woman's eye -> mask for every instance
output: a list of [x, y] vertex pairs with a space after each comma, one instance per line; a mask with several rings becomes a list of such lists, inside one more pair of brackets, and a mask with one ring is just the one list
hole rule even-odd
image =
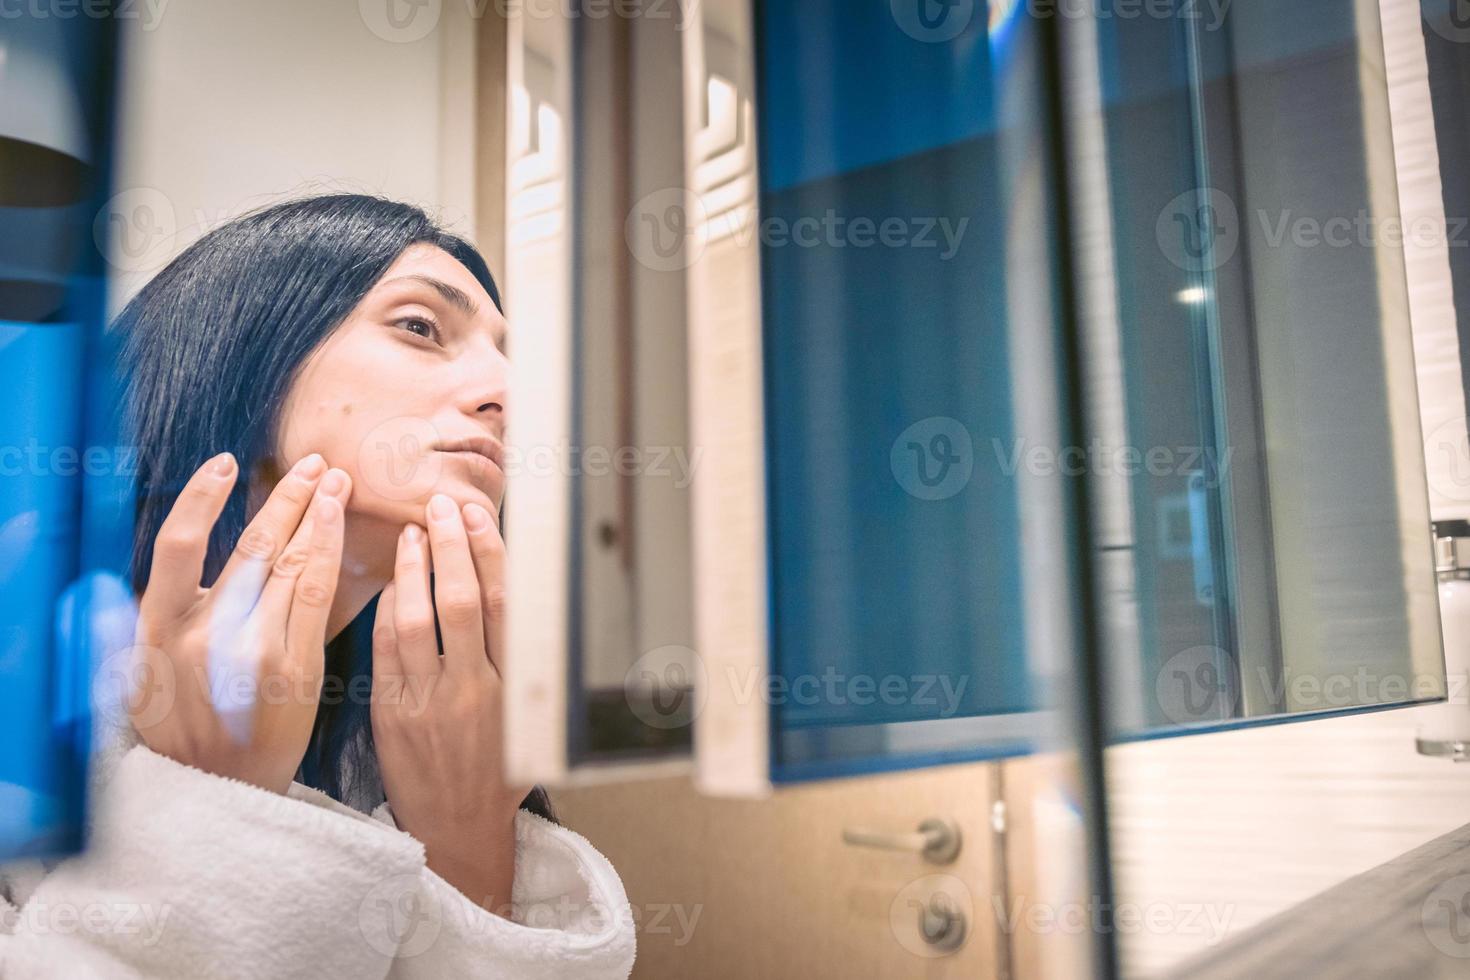
[[400, 326], [427, 339], [437, 341], [438, 331], [432, 322], [421, 318], [411, 317], [397, 321]]

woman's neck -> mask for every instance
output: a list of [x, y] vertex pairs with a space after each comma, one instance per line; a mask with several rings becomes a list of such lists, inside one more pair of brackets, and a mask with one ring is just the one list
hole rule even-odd
[[338, 584], [329, 614], [325, 640], [329, 641], [335, 638], [393, 578], [398, 537], [401, 527], [358, 515], [348, 514], [344, 526], [344, 548]]

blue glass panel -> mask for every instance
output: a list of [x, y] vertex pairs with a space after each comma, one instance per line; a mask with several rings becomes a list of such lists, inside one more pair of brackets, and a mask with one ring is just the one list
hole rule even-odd
[[1117, 349], [1117, 363], [1098, 369], [1103, 438], [1147, 462], [1107, 481], [1115, 507], [1107, 532], [1092, 542], [1109, 629], [1106, 672], [1110, 734], [1123, 739], [1234, 726], [1245, 718], [1303, 717], [1434, 698], [1442, 691], [1428, 531], [1418, 458], [1394, 448], [1419, 444], [1402, 257], [1389, 234], [1322, 238], [1332, 226], [1385, 230], [1397, 222], [1393, 154], [1376, 26], [1331, 0], [1243, 0], [1217, 12], [1180, 3], [1168, 17], [1102, 16], [1094, 26], [1102, 94], [1101, 143], [1092, 157], [1105, 180], [1107, 215], [1115, 310], [1092, 310], [1098, 349]]
[[[1017, 419], [1013, 340], [1019, 306], [1041, 311], [1035, 329], [1051, 331], [1052, 205], [1047, 196], [1045, 98], [1035, 63], [1037, 32], [977, 3], [962, 23], [907, 22], [887, 0], [772, 0], [758, 5], [759, 120], [772, 632], [773, 779], [802, 779], [1025, 751], [1040, 732], [1028, 720], [1047, 703], [1028, 663], [1017, 455], [1031, 449]], [[1022, 239], [1045, 295], [1013, 275]], [[1029, 147], [1024, 170], [1014, 150]]]

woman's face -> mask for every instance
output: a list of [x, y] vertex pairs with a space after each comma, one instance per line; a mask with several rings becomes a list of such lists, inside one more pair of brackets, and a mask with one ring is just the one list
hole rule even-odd
[[422, 243], [411, 246], [399, 257], [341, 325], [306, 362], [287, 397], [277, 449], [283, 470], [311, 452], [320, 452], [329, 465], [345, 470], [354, 480], [348, 516], [383, 521], [397, 529], [409, 522], [424, 524], [424, 506], [434, 493], [443, 492], [459, 503], [477, 502], [496, 514], [505, 489], [503, 435], [506, 422], [506, 322], [485, 290], [465, 267], [440, 248]]

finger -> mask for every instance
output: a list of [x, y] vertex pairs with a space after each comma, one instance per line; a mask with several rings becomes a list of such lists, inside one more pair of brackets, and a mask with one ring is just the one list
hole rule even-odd
[[[372, 636], [372, 664], [374, 691], [378, 692], [387, 685], [403, 683], [403, 669], [397, 647], [397, 641], [393, 623], [393, 612], [395, 600], [395, 585], [390, 582], [378, 596]], [[390, 689], [382, 693], [392, 693]]]
[[[282, 635], [285, 631], [297, 583], [308, 562], [314, 521], [310, 509], [272, 566], [267, 580], [251, 617], [265, 624], [268, 635]], [[315, 493], [315, 498], [326, 496], [336, 497], [345, 506], [350, 493], [350, 479], [344, 471], [332, 468], [322, 479]]]
[[244, 530], [219, 578], [211, 588], [211, 601], [216, 604], [216, 616], [227, 622], [243, 621], [258, 601], [273, 565], [299, 526], [326, 466], [320, 454], [312, 453], [297, 463], [272, 491], [266, 502]]
[[378, 598], [373, 634], [373, 676], [372, 699], [374, 704], [407, 711], [412, 716], [425, 710], [433, 681], [418, 675], [409, 676], [406, 672], [400, 655], [394, 621], [394, 612], [397, 602], [397, 588], [391, 581]]
[[194, 605], [203, 594], [201, 580], [211, 532], [235, 484], [238, 471], [232, 454], [222, 453], [203, 464], [193, 473], [174, 502], [155, 539], [147, 587], [140, 601], [140, 618], [143, 622], [160, 624], [173, 621]]
[[323, 656], [328, 620], [339, 577], [343, 544], [344, 511], [342, 502], [337, 496], [317, 495], [311, 511], [312, 529], [306, 562], [295, 584], [286, 633], [288, 651], [298, 664], [312, 664]]
[[445, 665], [446, 669], [468, 671], [488, 669], [485, 647], [481, 600], [476, 569], [458, 505], [445, 494], [434, 494], [427, 507], [427, 523], [434, 573], [434, 599], [443, 639]]
[[432, 677], [440, 672], [433, 606], [430, 594], [429, 573], [430, 551], [424, 530], [418, 524], [408, 524], [400, 535], [394, 575], [395, 595], [393, 622], [399, 655], [405, 674]]
[[463, 518], [468, 532], [471, 553], [479, 585], [486, 653], [490, 665], [499, 677], [503, 672], [505, 593], [505, 546], [499, 530], [489, 512], [479, 504], [469, 503], [463, 509]]

